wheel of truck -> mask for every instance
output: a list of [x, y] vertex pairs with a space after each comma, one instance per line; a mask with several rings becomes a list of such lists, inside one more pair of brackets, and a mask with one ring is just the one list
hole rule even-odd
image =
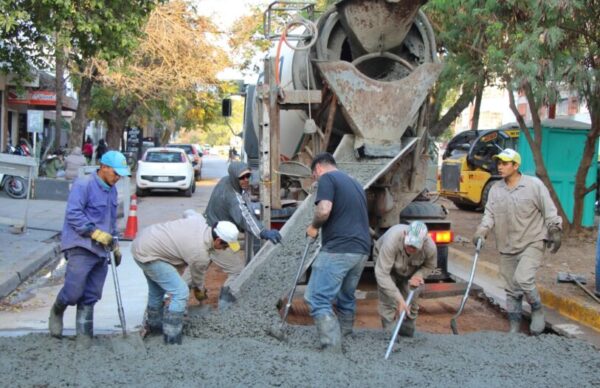
[[483, 212], [485, 209], [489, 195], [489, 192], [491, 188], [497, 181], [498, 180], [491, 180], [487, 182], [482, 191], [481, 200], [480, 204], [477, 208], [476, 210], [479, 211]]
[[454, 202], [455, 205], [458, 209], [463, 210], [469, 211], [473, 211], [477, 209], [477, 205], [468, 204], [461, 202]]
[[416, 201], [412, 202], [403, 209], [400, 215], [400, 219], [442, 219], [446, 218], [446, 214], [443, 209], [441, 205], [427, 201]]

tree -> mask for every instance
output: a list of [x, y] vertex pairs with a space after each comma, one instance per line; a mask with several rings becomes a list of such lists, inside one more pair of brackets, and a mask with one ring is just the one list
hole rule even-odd
[[197, 15], [184, 1], [176, 0], [156, 8], [151, 14], [144, 28], [144, 37], [131, 57], [112, 61], [96, 60], [95, 65], [99, 71], [101, 84], [112, 97], [112, 106], [97, 106], [97, 112], [108, 123], [109, 145], [114, 146], [110, 139], [120, 139], [127, 122], [138, 108], [138, 119], [142, 114], [161, 120], [164, 128], [170, 132], [190, 123], [187, 119], [195, 116], [185, 112], [192, 111], [197, 119], [203, 120], [206, 116], [197, 116], [198, 108], [202, 107], [203, 98], [213, 96], [212, 90], [217, 90], [217, 73], [225, 68], [230, 62], [224, 50], [212, 42], [217, 30], [209, 18]]

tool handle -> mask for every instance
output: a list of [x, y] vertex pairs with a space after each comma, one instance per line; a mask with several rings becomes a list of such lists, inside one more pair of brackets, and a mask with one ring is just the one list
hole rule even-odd
[[[406, 315], [406, 310], [403, 310], [399, 318], [395, 328], [391, 339], [389, 344], [385, 355], [385, 359], [387, 360], [392, 350], [403, 321]], [[413, 297], [417, 289], [411, 289], [407, 298], [406, 303], [407, 307], [410, 307]]]
[[123, 336], [126, 336], [126, 324], [124, 311], [122, 301], [120, 290], [120, 286], [117, 273], [116, 265], [113, 252], [109, 250], [109, 256], [111, 263], [111, 270], [113, 278], [113, 282], [115, 287], [115, 293], [117, 302], [118, 312], [119, 317], [123, 334]]

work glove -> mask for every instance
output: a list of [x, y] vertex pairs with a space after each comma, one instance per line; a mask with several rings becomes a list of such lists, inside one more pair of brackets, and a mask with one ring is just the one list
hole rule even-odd
[[481, 241], [480, 247], [481, 246], [483, 246], [485, 242], [486, 234], [486, 232], [482, 229], [477, 229], [472, 239], [473, 244], [476, 246], [477, 246], [479, 241]]
[[198, 287], [194, 287], [193, 290], [194, 295], [195, 297], [198, 301], [202, 301], [206, 299], [208, 297], [206, 288], [202, 288], [202, 289]]
[[122, 254], [121, 254], [119, 246], [118, 245], [114, 247], [113, 252], [115, 262], [115, 266], [118, 267], [120, 264], [122, 260]]
[[99, 229], [97, 229], [92, 232], [91, 236], [92, 240], [96, 241], [102, 245], [106, 248], [112, 248], [112, 245], [113, 239], [112, 235]]
[[275, 244], [280, 243], [282, 239], [281, 235], [280, 235], [279, 231], [275, 230], [270, 230], [264, 229], [260, 234], [260, 238], [268, 240]]
[[546, 247], [548, 250], [549, 248], [551, 253], [556, 253], [559, 249], [561, 245], [561, 239], [562, 231], [556, 226], [551, 226], [548, 231], [549, 238], [546, 242]]

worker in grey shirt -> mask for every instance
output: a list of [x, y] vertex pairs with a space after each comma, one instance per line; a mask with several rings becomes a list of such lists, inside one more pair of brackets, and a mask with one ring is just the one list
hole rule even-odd
[[506, 307], [510, 324], [510, 332], [515, 334], [519, 331], [522, 312], [522, 301], [524, 296], [532, 310], [530, 329], [531, 334], [539, 335], [545, 328], [544, 314], [540, 296], [535, 283], [535, 276], [542, 263], [546, 247], [551, 249], [551, 253], [557, 252], [561, 245], [562, 221], [546, 187], [537, 177], [525, 176], [519, 170], [521, 156], [509, 147], [494, 157], [498, 164], [498, 170], [503, 179], [499, 181], [491, 188], [482, 220], [473, 238], [473, 243], [477, 245], [480, 239], [482, 244], [490, 230], [494, 229], [497, 247], [501, 254], [500, 271], [505, 283], [505, 289], [507, 296]]
[[[229, 248], [234, 252], [239, 250], [238, 236], [239, 232], [233, 223], [226, 221], [220, 221], [211, 226], [207, 225], [203, 216], [198, 216], [152, 225], [144, 229], [134, 240], [131, 249], [133, 257], [143, 271], [148, 283], [148, 297], [146, 329], [151, 333], [163, 333], [165, 343], [181, 343], [182, 322], [189, 295], [189, 288], [180, 275], [185, 267], [189, 266], [194, 293], [197, 299], [202, 299], [206, 294], [201, 292], [204, 284], [204, 275], [210, 261], [215, 260], [214, 251]], [[215, 262], [228, 273], [237, 265], [224, 261]], [[163, 306], [165, 294], [169, 294], [171, 298], [168, 307]]]
[[375, 274], [377, 283], [379, 303], [378, 308], [384, 330], [391, 332], [395, 326], [394, 322], [403, 310], [406, 311], [406, 317], [399, 331], [400, 336], [412, 337], [414, 333], [418, 311], [418, 296], [415, 292], [410, 308], [405, 304], [409, 291], [409, 287], [415, 288], [424, 284], [424, 280], [435, 269], [437, 261], [437, 247], [429, 235], [427, 227], [423, 222], [414, 221], [409, 225], [396, 225], [390, 228], [377, 241], [374, 246]]

